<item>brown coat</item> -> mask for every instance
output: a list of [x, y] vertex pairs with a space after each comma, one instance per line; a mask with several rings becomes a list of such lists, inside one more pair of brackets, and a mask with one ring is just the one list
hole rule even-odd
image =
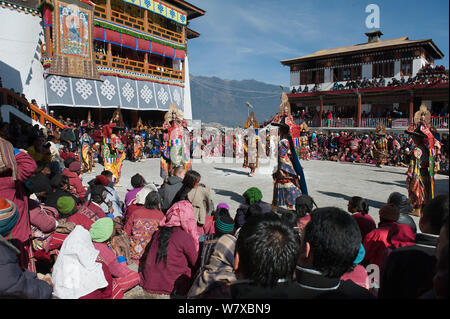
[[201, 186], [193, 189], [189, 192], [187, 196], [192, 205], [194, 209], [194, 217], [198, 224], [205, 225], [206, 215], [211, 213], [213, 209], [211, 198], [210, 189], [207, 187], [199, 185]]

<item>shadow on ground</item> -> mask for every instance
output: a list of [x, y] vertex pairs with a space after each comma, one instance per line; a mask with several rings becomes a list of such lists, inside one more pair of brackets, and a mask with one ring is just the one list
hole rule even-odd
[[[343, 194], [331, 192], [319, 191], [317, 192], [320, 193], [330, 197], [337, 198], [341, 198], [347, 201], [353, 196], [348, 196]], [[379, 208], [380, 208], [386, 204], [387, 203], [372, 200], [365, 198], [366, 202], [368, 203], [370, 207]]]
[[222, 171], [226, 173], [234, 174], [243, 175], [247, 176], [248, 174], [248, 172], [245, 172], [237, 170], [222, 168], [217, 167], [214, 169]]

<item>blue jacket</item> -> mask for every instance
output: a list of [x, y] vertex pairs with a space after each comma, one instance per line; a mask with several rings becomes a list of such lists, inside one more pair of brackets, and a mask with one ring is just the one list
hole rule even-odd
[[37, 279], [36, 274], [27, 270], [23, 271], [20, 267], [18, 261], [18, 255], [19, 251], [10, 243], [0, 236], [0, 295], [5, 295], [19, 298], [36, 299], [47, 299], [51, 298], [53, 289], [51, 285], [42, 280]]

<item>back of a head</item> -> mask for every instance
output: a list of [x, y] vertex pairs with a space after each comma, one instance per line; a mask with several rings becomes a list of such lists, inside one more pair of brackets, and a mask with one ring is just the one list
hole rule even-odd
[[399, 250], [394, 253], [390, 254], [383, 268], [380, 280], [380, 288], [378, 296], [381, 299], [416, 299], [432, 288], [432, 281], [434, 274], [434, 270], [436, 263], [435, 258], [422, 251], [415, 249], [409, 250]]
[[152, 191], [146, 196], [145, 201], [145, 205], [144, 203], [145, 208], [150, 209], [159, 209], [161, 204], [161, 198], [158, 192], [156, 191]]
[[446, 219], [449, 214], [449, 194], [439, 195], [430, 201], [428, 203], [422, 210], [422, 218], [426, 219], [430, 223], [432, 234], [438, 235], [442, 226], [443, 226]]
[[183, 183], [183, 186], [187, 187], [192, 189], [201, 177], [201, 176], [197, 171], [191, 170], [186, 173], [182, 183]]
[[266, 214], [260, 218], [250, 219], [241, 229], [236, 244], [236, 251], [239, 255], [239, 271], [245, 279], [250, 280], [264, 287], [274, 287], [280, 278], [292, 281], [299, 252], [299, 238], [292, 227], [291, 228], [274, 215]]
[[314, 210], [311, 214], [311, 219], [306, 226], [304, 230], [303, 246], [308, 241], [313, 255], [313, 269], [319, 271], [325, 276], [331, 278], [339, 278], [345, 273], [352, 269], [355, 259], [358, 254], [361, 243], [361, 234], [358, 225], [353, 217], [341, 209], [334, 207], [325, 207]]
[[306, 215], [311, 213], [314, 207], [315, 203], [312, 197], [304, 194], [296, 198], [295, 207], [297, 213], [300, 218], [306, 216]]
[[52, 189], [61, 189], [65, 184], [69, 184], [69, 180], [67, 176], [60, 174], [55, 174], [50, 181]]
[[181, 177], [184, 178], [185, 174], [185, 170], [184, 166], [176, 166], [178, 167], [174, 168], [173, 172], [173, 176], [177, 176], [181, 178]]
[[138, 188], [144, 185], [144, 178], [139, 174], [135, 174], [131, 179], [131, 184], [133, 188]]
[[113, 174], [112, 172], [108, 170], [105, 170], [101, 172], [101, 175], [103, 175], [109, 178], [110, 178], [114, 175]]
[[106, 188], [102, 185], [93, 185], [91, 188], [91, 200], [96, 203], [101, 203], [103, 200], [103, 194], [106, 190]]
[[357, 209], [357, 212], [359, 212], [363, 215], [364, 215], [368, 214], [369, 210], [369, 206], [365, 199], [362, 198], [358, 196], [355, 196], [350, 198], [349, 202], [352, 206], [353, 207]]
[[297, 227], [300, 220], [300, 216], [298, 215], [296, 211], [288, 210], [281, 215], [281, 220], [285, 223], [291, 227]]

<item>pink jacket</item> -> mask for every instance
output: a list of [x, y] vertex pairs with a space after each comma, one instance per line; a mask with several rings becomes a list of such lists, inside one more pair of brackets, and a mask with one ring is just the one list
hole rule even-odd
[[8, 199], [12, 201], [17, 205], [19, 212], [19, 218], [16, 226], [11, 230], [11, 237], [25, 243], [31, 236], [30, 223], [30, 218], [28, 206], [28, 198], [24, 187], [23, 182], [29, 179], [34, 173], [37, 167], [36, 163], [26, 152], [20, 152], [15, 157], [18, 169], [18, 180], [14, 182], [10, 176], [4, 177], [0, 177], [0, 197]]

